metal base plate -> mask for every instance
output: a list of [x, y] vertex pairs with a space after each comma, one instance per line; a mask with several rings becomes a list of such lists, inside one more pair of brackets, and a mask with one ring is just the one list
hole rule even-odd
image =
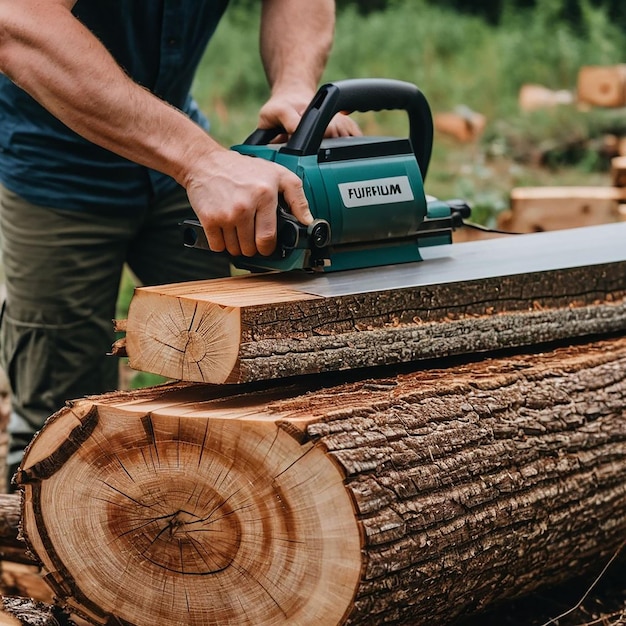
[[424, 261], [326, 274], [308, 274], [293, 272], [282, 277], [291, 289], [318, 296], [331, 297], [370, 292], [459, 282], [588, 266], [626, 261], [626, 223], [611, 224], [540, 233], [508, 236], [494, 239], [423, 248], [421, 252]]

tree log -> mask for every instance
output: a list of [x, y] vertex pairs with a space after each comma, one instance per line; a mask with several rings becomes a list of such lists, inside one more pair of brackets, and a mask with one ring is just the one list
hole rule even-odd
[[465, 243], [424, 249], [425, 262], [318, 276], [289, 273], [239, 276], [225, 279], [139, 288], [131, 300], [126, 327], [125, 347], [131, 367], [178, 380], [215, 383], [234, 383], [422, 360], [458, 354], [483, 352], [626, 329], [626, 223]]
[[461, 142], [468, 142], [478, 140], [485, 128], [487, 120], [485, 116], [472, 110], [466, 106], [459, 106], [453, 111], [436, 113], [433, 117], [434, 128], [436, 132], [439, 132], [452, 137]]
[[577, 83], [577, 98], [579, 102], [601, 107], [622, 107], [626, 105], [626, 63], [609, 66], [584, 66], [580, 68]]
[[626, 187], [626, 156], [616, 156], [611, 161], [611, 177], [613, 185], [620, 188]]
[[364, 379], [350, 373], [304, 378], [289, 385], [269, 382], [235, 387], [176, 383], [135, 392], [122, 392], [75, 401], [50, 418], [30, 446], [16, 478], [23, 492], [23, 532], [61, 603], [94, 623], [135, 625], [262, 624], [443, 624], [507, 598], [575, 576], [606, 561], [624, 539], [626, 525], [626, 337], [537, 352], [419, 371], [404, 370]]

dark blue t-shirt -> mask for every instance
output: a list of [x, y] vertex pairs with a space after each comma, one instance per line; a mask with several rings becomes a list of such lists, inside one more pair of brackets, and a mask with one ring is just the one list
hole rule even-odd
[[[134, 206], [143, 207], [157, 195], [167, 193], [176, 187], [175, 181], [167, 176], [131, 162], [91, 143], [77, 135], [45, 110], [27, 94], [4, 76], [0, 75], [0, 179], [6, 187], [33, 203], [50, 207], [80, 210], [94, 209], [99, 211]], [[72, 11], [78, 19], [94, 33], [112, 54], [124, 71], [138, 83], [189, 115], [194, 120], [206, 128], [208, 124], [189, 94], [195, 72], [206, 47], [226, 7], [228, 0], [79, 0]]]

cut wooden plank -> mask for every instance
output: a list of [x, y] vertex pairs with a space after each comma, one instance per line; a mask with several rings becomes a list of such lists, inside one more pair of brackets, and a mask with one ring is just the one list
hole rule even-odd
[[626, 188], [608, 187], [573, 187], [520, 187], [512, 189], [510, 193], [510, 210], [500, 215], [498, 219], [498, 228], [522, 233], [551, 231], [572, 228], [577, 228], [623, 221], [626, 217], [621, 207], [626, 201]]
[[173, 379], [214, 383], [233, 383], [429, 359], [455, 354], [479, 352], [626, 329], [626, 223], [609, 226], [473, 242], [424, 249], [425, 262], [327, 275], [280, 274], [245, 276], [137, 289], [129, 307], [125, 347], [131, 367]]
[[626, 105], [626, 64], [618, 64], [611, 66], [590, 65], [581, 67], [579, 71], [577, 85], [577, 98], [579, 102], [602, 107], [621, 107]]
[[318, 624], [442, 624], [506, 598], [594, 570], [612, 555], [626, 534], [626, 338], [618, 338], [541, 353], [513, 356], [359, 380], [320, 376], [288, 385], [266, 383], [243, 387], [176, 384], [137, 392], [93, 397], [72, 403], [49, 420], [28, 449], [17, 481], [24, 490], [23, 528], [26, 539], [49, 573], [47, 579], [62, 602], [97, 624], [162, 626], [234, 623], [243, 626]]

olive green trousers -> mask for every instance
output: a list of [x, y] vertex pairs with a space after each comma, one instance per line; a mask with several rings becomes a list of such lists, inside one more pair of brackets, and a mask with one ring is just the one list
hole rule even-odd
[[182, 189], [144, 208], [129, 207], [127, 213], [117, 210], [108, 214], [62, 210], [32, 205], [0, 185], [0, 225], [2, 260], [6, 283], [6, 300], [3, 305], [0, 329], [0, 361], [9, 378], [12, 397], [12, 412], [9, 425], [9, 473], [16, 469], [31, 438], [48, 417], [70, 400], [115, 389], [118, 384], [118, 359], [107, 355], [114, 340], [113, 323], [122, 269], [126, 263], [142, 284], [149, 285], [227, 276], [231, 268], [225, 258], [183, 246], [179, 222], [194, 215]]

